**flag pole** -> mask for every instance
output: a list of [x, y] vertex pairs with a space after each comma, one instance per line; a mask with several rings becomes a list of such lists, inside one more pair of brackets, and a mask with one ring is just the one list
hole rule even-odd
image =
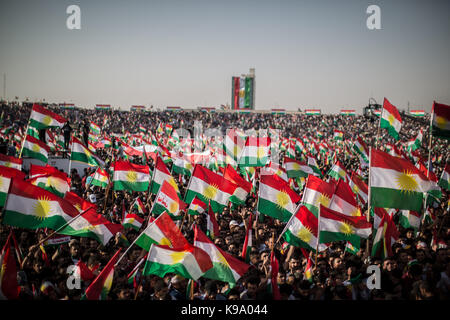
[[318, 254], [320, 239], [320, 210], [321, 212], [320, 207], [322, 206], [321, 203], [319, 207], [318, 218], [318, 225], [317, 240], [316, 251], [315, 258], [315, 262], [314, 264], [316, 267], [317, 263]]
[[[371, 151], [372, 147], [370, 145], [369, 148], [369, 168], [368, 187], [368, 207], [366, 217], [367, 215], [367, 221], [370, 222], [370, 218], [371, 200]], [[369, 239], [368, 237], [366, 244], [366, 253], [368, 256], [370, 252], [369, 249]], [[380, 117], [381, 119], [381, 114]]]
[[276, 245], [278, 243], [282, 236], [284, 234], [288, 227], [291, 221], [298, 211], [302, 205], [302, 203], [300, 203], [297, 207], [294, 214], [292, 215], [286, 224], [283, 230], [277, 240], [275, 244], [273, 245]]
[[68, 174], [70, 177], [70, 173], [72, 161], [71, 159], [72, 157], [73, 147], [74, 143], [72, 138], [71, 141], [71, 149], [70, 153], [69, 162]]
[[379, 116], [379, 121], [378, 126], [376, 139], [375, 144], [375, 145], [376, 150], [378, 146], [378, 142], [380, 133], [381, 120], [384, 108], [384, 100], [383, 102], [383, 106]]
[[20, 159], [23, 151], [24, 144], [26, 140], [26, 138], [28, 134], [27, 132], [28, 132], [29, 125], [30, 121], [28, 121], [25, 133], [24, 132], [24, 137], [22, 141], [22, 144], [19, 156], [18, 158]]
[[[141, 232], [130, 245], [127, 249], [118, 260], [114, 266], [115, 267], [116, 267], [126, 254], [136, 242], [140, 237], [146, 230], [149, 226], [148, 226], [144, 229], [145, 230]], [[153, 224], [160, 218], [162, 214], [159, 217], [153, 221], [152, 224]], [[150, 247], [149, 254], [151, 249]]]

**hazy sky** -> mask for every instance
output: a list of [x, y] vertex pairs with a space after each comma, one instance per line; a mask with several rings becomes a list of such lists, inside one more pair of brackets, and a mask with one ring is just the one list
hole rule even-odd
[[[1, 0], [0, 5], [0, 92], [3, 96], [3, 73], [7, 79], [7, 98], [44, 99], [51, 102], [72, 102], [79, 106], [92, 107], [98, 103], [128, 108], [134, 104], [189, 107], [214, 106], [231, 102], [231, 77], [247, 73], [253, 66], [256, 70], [256, 109], [319, 107], [324, 112], [336, 112], [342, 108], [354, 108], [360, 111], [373, 96], [380, 104], [385, 96], [400, 109], [406, 108], [409, 100], [411, 107], [430, 109], [433, 99], [450, 105], [450, 1], [378, 0], [327, 1], [323, 0], [271, 0], [185, 0], [111, 1], [41, 0], [37, 1]], [[81, 7], [81, 30], [68, 30], [66, 8], [74, 3]], [[381, 30], [368, 30], [366, 9], [373, 3], [381, 8]]]

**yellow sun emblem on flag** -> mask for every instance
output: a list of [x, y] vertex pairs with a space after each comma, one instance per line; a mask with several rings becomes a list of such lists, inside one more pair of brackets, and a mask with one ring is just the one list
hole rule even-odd
[[344, 221], [343, 221], [339, 227], [339, 231], [344, 234], [347, 235], [349, 235], [353, 233], [353, 229], [351, 225]]
[[395, 120], [395, 117], [391, 114], [389, 114], [387, 119], [390, 125], [392, 126]]
[[205, 189], [203, 193], [203, 196], [210, 200], [211, 199], [215, 199], [216, 196], [218, 191], [218, 186], [214, 185], [208, 185]]
[[218, 257], [219, 263], [220, 263], [226, 266], [230, 266], [229, 265], [227, 261], [223, 255], [218, 252], [217, 259]]
[[128, 221], [128, 223], [133, 224], [135, 220], [135, 218], [129, 218]]
[[51, 206], [50, 199], [46, 196], [40, 196], [37, 201], [33, 206], [33, 210], [35, 214], [35, 217], [41, 220], [43, 220], [47, 218], [47, 217], [51, 215], [52, 208]]
[[290, 202], [290, 198], [288, 194], [283, 191], [281, 191], [276, 194], [276, 203], [280, 208], [285, 209]]
[[353, 184], [352, 188], [353, 192], [358, 193], [360, 192], [358, 191], [360, 191], [358, 186], [355, 184]]
[[419, 187], [418, 183], [415, 179], [414, 175], [410, 172], [408, 171], [404, 171], [406, 172], [401, 172], [397, 174], [396, 179], [397, 186], [404, 192], [409, 192], [418, 191], [418, 187]]
[[41, 148], [40, 147], [38, 144], [33, 144], [32, 148], [32, 152], [33, 151], [37, 153], [39, 153]]
[[178, 192], [179, 190], [176, 182], [174, 178], [172, 176], [168, 181], [169, 184]]
[[354, 207], [356, 208], [350, 213], [352, 217], [353, 216], [361, 216], [361, 212], [359, 208], [358, 207]]
[[185, 256], [185, 252], [183, 251], [181, 252], [173, 251], [170, 255], [172, 259], [172, 264], [176, 264], [181, 262], [184, 258]]
[[328, 207], [331, 200], [331, 199], [324, 194], [320, 194], [316, 199], [316, 200], [315, 206], [319, 208], [321, 203], [324, 207]]
[[199, 206], [198, 204], [194, 204], [192, 207], [192, 210], [197, 211], [197, 210]]
[[444, 117], [438, 116], [436, 116], [435, 121], [436, 126], [441, 129], [445, 129], [446, 125], [447, 125], [447, 121]]
[[179, 204], [175, 201], [173, 202], [169, 205], [169, 209], [170, 213], [174, 214], [175, 213], [177, 212], [179, 208]]
[[81, 205], [79, 203], [75, 203], [74, 207], [75, 205], [75, 207], [78, 211], [82, 211]]
[[50, 116], [46, 116], [42, 119], [42, 123], [48, 126], [49, 125], [51, 124], [52, 120], [52, 118]]
[[296, 171], [300, 170], [300, 165], [298, 163], [294, 162], [292, 164], [292, 169], [294, 170], [298, 170]]
[[163, 237], [159, 242], [160, 245], [166, 245], [170, 246], [172, 245], [170, 241], [167, 237]]
[[261, 158], [265, 156], [266, 152], [265, 153], [265, 148], [263, 147], [258, 147], [257, 150], [257, 158]]
[[190, 171], [191, 171], [193, 167], [191, 163], [190, 162], [186, 162], [185, 164], [185, 168]]
[[137, 179], [137, 173], [134, 171], [128, 171], [126, 175], [126, 177], [127, 181], [131, 183], [135, 183]]
[[237, 156], [240, 151], [240, 149], [238, 145], [235, 145], [233, 149], [233, 155], [236, 156]]
[[10, 162], [5, 162], [3, 165], [6, 167], [12, 167], [12, 163]]
[[308, 227], [303, 226], [298, 230], [297, 237], [303, 241], [304, 242], [309, 243], [312, 237], [312, 234]]

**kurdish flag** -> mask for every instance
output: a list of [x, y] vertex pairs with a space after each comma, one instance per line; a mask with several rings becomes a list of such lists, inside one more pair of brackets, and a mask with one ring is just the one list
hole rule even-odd
[[319, 235], [320, 243], [328, 243], [338, 241], [349, 241], [352, 243], [358, 243], [359, 238], [368, 238], [372, 231], [372, 225], [367, 221], [365, 217], [359, 216], [348, 216], [327, 208], [321, 205], [320, 206]]
[[10, 168], [14, 168], [18, 170], [20, 170], [22, 169], [23, 159], [21, 158], [17, 158], [10, 156], [5, 155], [0, 153], [0, 166], [8, 167]]
[[426, 113], [425, 114], [425, 110], [410, 110], [410, 112], [409, 112], [411, 116], [420, 117], [424, 117]]
[[103, 162], [99, 159], [86, 147], [83, 144], [79, 139], [74, 136], [72, 136], [71, 145], [72, 143], [71, 151], [71, 155], [70, 160], [73, 161], [77, 161], [85, 163], [91, 166], [99, 166], [99, 167], [103, 166]]
[[172, 170], [173, 172], [189, 176], [191, 176], [193, 171], [194, 166], [192, 164], [188, 159], [174, 155], [173, 157], [172, 155], [173, 163]]
[[313, 171], [315, 176], [322, 177], [323, 177], [321, 170], [320, 170], [315, 158], [310, 156], [308, 156], [308, 165]]
[[432, 136], [445, 139], [450, 140], [450, 105], [441, 104], [434, 101], [432, 111]]
[[353, 172], [352, 173], [351, 178], [349, 182], [349, 184], [352, 190], [361, 202], [361, 203], [365, 205], [368, 201], [368, 187], [366, 183], [359, 176]]
[[369, 162], [369, 150], [364, 142], [361, 137], [358, 137], [355, 141], [353, 145], [352, 149], [363, 158], [365, 162]]
[[339, 180], [336, 187], [335, 192], [332, 197], [329, 208], [333, 210], [341, 213], [345, 215], [354, 216], [361, 216], [361, 212], [359, 208], [356, 200], [351, 188], [347, 183], [342, 180]]
[[303, 194], [302, 203], [317, 217], [319, 213], [319, 209], [320, 205], [324, 205], [325, 207], [329, 207], [332, 197], [334, 193], [335, 186], [322, 180], [319, 178], [309, 174], [307, 181]]
[[132, 228], [136, 230], [137, 231], [139, 231], [143, 223], [144, 219], [135, 214], [128, 213], [125, 217], [125, 218], [122, 224], [124, 228]]
[[8, 192], [10, 185], [11, 179], [14, 178], [19, 180], [23, 180], [25, 177], [25, 173], [16, 169], [2, 166], [0, 166], [0, 207], [4, 207], [7, 198]]
[[252, 184], [239, 175], [235, 169], [229, 164], [228, 164], [225, 170], [223, 177], [227, 180], [233, 182], [237, 187], [233, 194], [230, 198], [230, 202], [238, 204], [244, 204], [246, 200], [248, 195], [252, 189]]
[[144, 215], [146, 212], [145, 206], [144, 205], [140, 199], [141, 198], [137, 197], [132, 206], [132, 209], [134, 209], [140, 214]]
[[186, 193], [185, 202], [190, 203], [193, 199], [196, 196], [205, 203], [211, 202], [211, 206], [214, 212], [221, 212], [225, 206], [227, 206], [230, 198], [235, 192], [237, 185], [228, 180], [223, 177], [200, 165], [196, 165], [192, 176], [189, 182], [189, 185]]
[[341, 179], [345, 181], [346, 182], [349, 180], [348, 175], [346, 171], [344, 166], [338, 161], [336, 161], [336, 162], [333, 166], [328, 173], [328, 175], [337, 181], [338, 181]]
[[153, 176], [152, 179], [150, 192], [154, 194], [158, 194], [159, 190], [162, 185], [164, 181], [168, 181], [176, 190], [179, 195], [180, 193], [177, 183], [170, 173], [160, 156], [157, 156], [156, 161], [155, 168], [153, 172]]
[[391, 217], [386, 212], [382, 218], [374, 238], [371, 255], [376, 257], [380, 257], [383, 259], [393, 256], [392, 248], [392, 244], [396, 242], [399, 237], [399, 233], [395, 224]]
[[415, 151], [421, 147], [423, 136], [423, 130], [421, 129], [418, 134], [416, 138], [415, 139], [411, 139], [407, 144], [408, 146], [408, 150], [413, 151]]
[[269, 159], [269, 155], [271, 140], [269, 137], [252, 137], [248, 136], [239, 160], [239, 166], [244, 167], [260, 167], [264, 166], [268, 163]]
[[50, 148], [43, 142], [36, 138], [29, 135], [27, 135], [25, 141], [23, 145], [22, 154], [22, 156], [29, 156], [29, 157], [37, 159], [45, 163], [49, 162], [48, 161], [48, 153], [50, 152]]
[[102, 187], [100, 188], [105, 188], [108, 186], [109, 182], [109, 176], [108, 171], [99, 167], [98, 167], [93, 176], [91, 183], [92, 185]]
[[258, 212], [262, 213], [285, 222], [287, 222], [295, 212], [296, 206], [295, 204], [300, 200], [300, 196], [293, 191], [289, 186], [289, 184], [276, 175], [269, 175], [265, 174], [260, 176], [258, 206], [257, 208]]
[[250, 266], [229, 254], [218, 247], [200, 230], [198, 226], [195, 226], [194, 233], [194, 246], [204, 250], [209, 256], [212, 262], [212, 268], [206, 271], [203, 277], [205, 278], [217, 280], [230, 283], [236, 283], [247, 271]]
[[371, 161], [369, 186], [371, 189], [371, 204], [376, 207], [389, 208], [406, 209], [416, 211], [421, 211], [422, 205], [423, 193], [427, 192], [431, 189], [432, 185], [426, 176], [408, 160], [392, 156], [384, 152], [372, 148], [371, 155]]
[[284, 166], [286, 170], [288, 178], [293, 178], [302, 177], [306, 178], [309, 174], [314, 175], [315, 172], [314, 172], [312, 168], [305, 163], [297, 160], [292, 159], [288, 157], [284, 157]]
[[242, 151], [246, 143], [246, 141], [242, 133], [237, 129], [227, 129], [227, 133], [225, 137], [225, 141], [223, 145], [223, 149], [227, 156], [226, 158], [227, 162], [232, 164], [238, 160], [238, 158]]
[[32, 110], [30, 116], [29, 125], [37, 129], [44, 129], [50, 127], [57, 127], [61, 128], [67, 120], [63, 117], [37, 104], [33, 104]]
[[167, 213], [163, 212], [159, 217], [149, 224], [146, 228], [135, 240], [135, 244], [148, 251], [150, 248], [151, 244], [156, 244], [167, 245], [173, 247], [183, 247], [188, 243], [184, 236]]
[[90, 124], [90, 132], [96, 135], [99, 135], [101, 130], [101, 128], [95, 123], [91, 121]]
[[143, 191], [147, 191], [149, 187], [150, 174], [149, 173], [149, 167], [141, 165], [134, 164], [126, 161], [116, 161], [113, 165], [114, 170], [113, 181], [113, 190], [120, 190]]
[[187, 205], [180, 199], [178, 194], [173, 186], [166, 181], [164, 181], [162, 186], [156, 198], [152, 209], [152, 213], [154, 213], [158, 215], [165, 211], [166, 211], [175, 219], [180, 219], [181, 217], [180, 211], [184, 211]]
[[399, 222], [405, 229], [412, 228], [416, 230], [416, 231], [419, 229], [421, 220], [421, 216], [419, 212], [408, 210], [400, 210], [400, 215]]
[[196, 280], [205, 274], [205, 272], [212, 268], [213, 266], [211, 259], [205, 251], [195, 246], [189, 244], [180, 248], [171, 248], [167, 246], [161, 246], [152, 244], [143, 271], [143, 275], [146, 276], [153, 274], [163, 278], [168, 273], [174, 273], [180, 275], [185, 278]]
[[448, 163], [447, 163], [444, 170], [443, 171], [438, 183], [439, 186], [448, 191], [450, 190], [450, 164]]
[[68, 178], [67, 174], [54, 169], [55, 170], [50, 170], [44, 174], [37, 175], [27, 180], [29, 182], [39, 187], [49, 191], [60, 197], [64, 197], [65, 194], [70, 191], [70, 178]]
[[214, 238], [219, 235], [219, 226], [216, 219], [214, 212], [212, 211], [210, 203], [209, 202], [208, 211], [206, 215], [206, 224], [207, 234], [212, 240], [216, 239]]
[[306, 115], [319, 115], [321, 114], [321, 110], [319, 109], [306, 109], [305, 112]]
[[59, 228], [78, 214], [78, 210], [66, 200], [63, 199], [48, 191], [21, 180], [13, 178], [11, 184], [3, 215], [3, 223], [12, 226], [30, 229], [46, 228], [55, 229]]
[[340, 115], [349, 116], [354, 116], [356, 115], [356, 111], [354, 109], [348, 110], [350, 109], [343, 109], [340, 111]]
[[387, 129], [389, 134], [397, 140], [399, 140], [399, 133], [401, 129], [402, 124], [402, 120], [398, 111], [396, 107], [389, 102], [385, 97], [384, 99], [383, 108], [381, 116], [380, 127]]
[[[311, 251], [316, 252], [318, 241], [318, 218], [312, 213], [304, 205], [300, 205], [296, 213], [290, 220], [286, 225], [285, 230], [283, 236], [288, 243], [292, 245], [297, 247], [304, 248]], [[328, 247], [324, 244], [319, 244], [319, 252], [324, 251]]]
[[94, 280], [87, 289], [82, 299], [93, 300], [106, 300], [112, 285], [114, 273], [114, 267], [118, 260], [121, 249], [120, 247], [118, 250], [96, 278]]
[[343, 141], [344, 133], [343, 131], [338, 130], [334, 130], [334, 140]]
[[193, 215], [197, 215], [205, 213], [207, 205], [196, 196], [195, 196], [190, 204], [189, 208], [188, 209], [188, 214]]

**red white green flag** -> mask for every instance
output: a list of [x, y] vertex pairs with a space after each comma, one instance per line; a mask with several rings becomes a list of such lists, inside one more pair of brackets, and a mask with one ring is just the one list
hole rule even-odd
[[372, 249], [371, 255], [375, 257], [379, 257], [383, 259], [393, 256], [392, 245], [397, 241], [399, 237], [399, 233], [395, 224], [391, 217], [386, 212], [383, 216], [375, 234]]
[[16, 158], [11, 156], [3, 155], [5, 154], [0, 154], [0, 166], [2, 166], [12, 168], [19, 170], [23, 169], [22, 168], [23, 160], [22, 158]]
[[114, 170], [113, 179], [113, 190], [119, 190], [142, 191], [147, 191], [149, 187], [150, 175], [148, 166], [134, 164], [126, 161], [116, 161], [113, 166]]
[[114, 274], [114, 268], [117, 261], [119, 257], [119, 253], [122, 251], [120, 247], [118, 250], [96, 278], [94, 280], [90, 285], [86, 291], [82, 299], [91, 300], [106, 300], [112, 285]]
[[335, 187], [332, 183], [328, 183], [313, 175], [309, 175], [307, 181], [303, 194], [302, 203], [318, 218], [320, 204], [326, 206], [324, 207], [329, 207], [334, 191]]
[[102, 188], [106, 188], [110, 182], [109, 177], [108, 171], [99, 167], [98, 167], [93, 176], [91, 183], [92, 185], [101, 187]]
[[276, 175], [269, 175], [265, 174], [260, 176], [258, 206], [257, 208], [258, 212], [262, 213], [285, 222], [287, 222], [295, 212], [297, 202], [300, 201], [300, 196], [293, 191], [289, 186], [289, 184]]
[[400, 210], [400, 215], [399, 222], [405, 229], [412, 228], [416, 230], [418, 230], [420, 226], [421, 220], [421, 215], [419, 212], [408, 210]]
[[195, 196], [191, 202], [188, 209], [188, 214], [193, 215], [197, 215], [205, 213], [207, 208], [207, 205], [196, 196]]
[[103, 167], [104, 163], [97, 157], [85, 146], [83, 144], [79, 139], [74, 136], [72, 136], [71, 145], [71, 153], [70, 160], [72, 161], [76, 161], [85, 163], [91, 166], [94, 166]]
[[129, 214], [126, 214], [125, 218], [122, 224], [124, 228], [132, 228], [137, 231], [139, 231], [143, 223], [144, 219], [135, 214], [127, 213]]
[[354, 151], [361, 156], [366, 163], [369, 162], [369, 150], [367, 146], [360, 136], [355, 141], [352, 148], [353, 148]]
[[380, 128], [386, 128], [389, 134], [397, 140], [399, 140], [399, 133], [401, 129], [402, 124], [402, 120], [398, 111], [396, 107], [389, 102], [385, 97], [384, 99], [383, 108], [381, 116]]
[[372, 225], [367, 221], [366, 217], [358, 216], [348, 216], [325, 207], [321, 205], [320, 207], [319, 230], [319, 237], [320, 243], [329, 243], [337, 241], [349, 241], [352, 243], [359, 241], [359, 238], [368, 238], [372, 232]]
[[143, 271], [143, 275], [146, 276], [153, 274], [163, 278], [168, 273], [175, 273], [187, 279], [197, 280], [206, 273], [205, 272], [212, 268], [213, 264], [208, 254], [203, 250], [195, 246], [189, 244], [180, 248], [171, 248], [167, 246], [157, 245], [153, 244], [150, 248], [148, 256]]
[[22, 180], [25, 178], [25, 173], [16, 169], [2, 166], [0, 166], [0, 207], [4, 207], [8, 193], [8, 192], [10, 185], [11, 179], [13, 178], [17, 179]]
[[22, 154], [23, 157], [29, 157], [40, 160], [44, 163], [48, 163], [48, 155], [50, 152], [50, 147], [45, 144], [45, 143], [34, 137], [29, 135], [27, 135], [25, 141], [23, 145]]
[[59, 127], [59, 128], [63, 127], [65, 122], [67, 122], [67, 119], [37, 104], [33, 104], [32, 110], [29, 121], [29, 125], [37, 129], [44, 129], [50, 127]]
[[297, 160], [292, 159], [288, 157], [284, 157], [284, 167], [285, 167], [288, 178], [293, 178], [302, 177], [306, 178], [309, 174], [313, 175], [314, 173], [313, 169], [305, 163]]
[[334, 137], [333, 135], [334, 140], [343, 141], [344, 139], [344, 132], [340, 130], [334, 130]]
[[[46, 167], [31, 165], [30, 174], [31, 178], [27, 180], [29, 182], [37, 186], [53, 193], [63, 198], [65, 194], [70, 191], [70, 186], [71, 182], [66, 173], [60, 171], [53, 167], [47, 165]], [[33, 169], [37, 169], [39, 167], [44, 169], [40, 169], [35, 173]]]
[[444, 170], [443, 171], [438, 183], [439, 186], [448, 191], [450, 190], [450, 164], [448, 163], [447, 163]]
[[358, 198], [360, 202], [364, 205], [367, 203], [368, 199], [368, 188], [367, 184], [363, 181], [361, 177], [356, 174], [356, 173], [352, 172], [351, 178], [349, 182], [349, 184], [353, 192]]
[[371, 155], [370, 180], [369, 185], [371, 189], [371, 204], [376, 207], [405, 209], [416, 211], [421, 211], [422, 205], [423, 195], [431, 189], [432, 185], [426, 176], [408, 160], [392, 156], [384, 152], [372, 148]]
[[235, 169], [230, 165], [228, 164], [226, 168], [223, 176], [226, 180], [230, 181], [238, 186], [235, 190], [233, 194], [230, 198], [230, 202], [238, 204], [244, 204], [246, 200], [248, 195], [252, 189], [252, 184], [239, 175]]
[[186, 195], [185, 202], [190, 203], [195, 196], [205, 203], [211, 202], [211, 206], [214, 212], [222, 212], [223, 208], [228, 205], [229, 200], [238, 186], [230, 181], [206, 168], [200, 165], [196, 165], [192, 176], [190, 180]]
[[137, 197], [134, 202], [132, 206], [132, 209], [136, 210], [138, 213], [144, 215], [146, 212], [145, 206], [144, 205], [140, 199], [141, 198]]
[[[316, 252], [318, 242], [318, 219], [312, 212], [308, 210], [306, 206], [300, 205], [296, 213], [290, 220], [286, 225], [285, 230], [283, 234], [284, 239], [290, 244], [294, 246], [304, 248], [311, 251]], [[319, 244], [319, 252], [323, 251], [327, 249], [327, 245], [323, 244]]]
[[341, 161], [336, 161], [333, 166], [328, 173], [328, 175], [337, 181], [338, 181], [341, 179], [346, 182], [350, 179], [346, 171], [344, 166], [339, 162]]
[[241, 256], [245, 261], [246, 263], [250, 263], [250, 254], [253, 246], [252, 241], [253, 227], [252, 220], [253, 216], [251, 213], [250, 216], [246, 232], [246, 235], [242, 251]]
[[260, 167], [264, 166], [268, 163], [269, 159], [269, 155], [271, 139], [268, 137], [252, 137], [248, 136], [245, 145], [239, 159], [239, 166], [244, 167], [250, 166], [251, 167]]
[[13, 178], [11, 184], [3, 215], [3, 223], [8, 225], [22, 228], [33, 229], [44, 228], [57, 229], [75, 217], [79, 212], [72, 204], [58, 196], [48, 191], [21, 180]]
[[183, 247], [188, 243], [186, 239], [170, 217], [167, 212], [163, 212], [163, 213], [159, 215], [157, 219], [150, 223], [146, 228], [137, 238], [135, 244], [139, 246], [147, 251], [150, 249], [151, 244], [156, 244], [167, 245], [173, 247]]
[[432, 111], [432, 136], [445, 139], [450, 140], [450, 105], [441, 104], [434, 101]]
[[212, 269], [207, 270], [203, 276], [205, 278], [217, 280], [230, 283], [236, 283], [247, 271], [250, 266], [234, 257], [216, 246], [197, 226], [195, 226], [194, 233], [194, 246], [195, 246], [205, 251], [209, 256], [212, 262]]
[[343, 180], [339, 180], [336, 187], [335, 192], [332, 197], [329, 208], [336, 211], [346, 215], [353, 216], [361, 216], [361, 211], [357, 203], [355, 196], [352, 191], [350, 186], [345, 182]]
[[173, 186], [166, 181], [164, 181], [162, 187], [157, 195], [152, 209], [152, 213], [154, 213], [158, 215], [165, 211], [169, 213], [170, 216], [174, 219], [181, 219], [181, 211], [184, 211], [187, 206], [180, 198]]
[[180, 192], [177, 184], [175, 180], [170, 173], [160, 156], [157, 156], [156, 161], [155, 168], [153, 172], [152, 180], [151, 185], [151, 190], [150, 188], [151, 193], [156, 194], [158, 193], [164, 181], [166, 181], [174, 187], [178, 194], [180, 194]]

